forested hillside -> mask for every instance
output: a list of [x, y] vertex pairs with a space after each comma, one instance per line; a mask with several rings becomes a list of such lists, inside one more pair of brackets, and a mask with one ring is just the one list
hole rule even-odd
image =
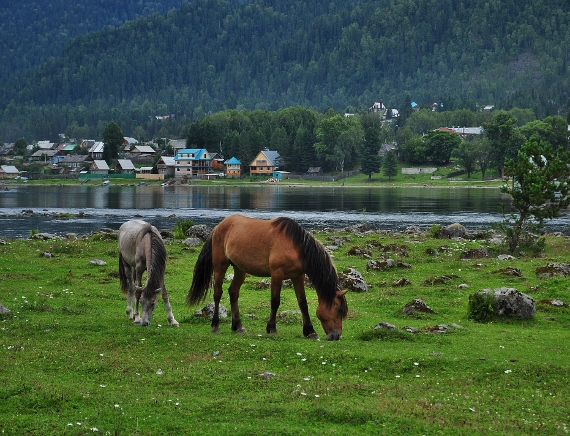
[[569, 90], [570, 4], [562, 0], [385, 0], [365, 1], [315, 0], [310, 2], [263, 0], [195, 0], [163, 15], [157, 14], [75, 38], [58, 57], [3, 82], [0, 88], [0, 140], [27, 135], [32, 138], [50, 138], [74, 125], [97, 136], [107, 121], [116, 120], [128, 135], [139, 125], [151, 134], [159, 128], [154, 115], [174, 115], [167, 128], [175, 135], [182, 124], [220, 110], [238, 108], [271, 110], [299, 105], [319, 110], [362, 111], [381, 98], [390, 107], [400, 108], [409, 99], [423, 105], [437, 103], [447, 110], [494, 104], [496, 108], [531, 107], [539, 118], [568, 111]]
[[0, 1], [0, 80], [4, 80], [8, 77], [39, 65], [51, 56], [60, 56], [63, 48], [71, 38], [100, 30], [106, 26], [116, 27], [130, 20], [159, 12], [163, 13], [181, 4], [182, 0], [126, 0], [122, 1], [106, 0], [18, 0], [18, 1]]

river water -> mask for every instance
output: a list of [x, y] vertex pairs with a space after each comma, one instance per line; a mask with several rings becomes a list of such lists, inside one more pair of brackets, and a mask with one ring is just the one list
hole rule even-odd
[[[59, 234], [69, 233], [87, 234], [105, 227], [117, 229], [122, 222], [135, 217], [149, 221], [160, 229], [171, 229], [178, 218], [192, 219], [195, 224], [215, 225], [226, 216], [236, 213], [263, 218], [289, 216], [310, 229], [329, 227], [339, 228], [364, 222], [377, 229], [403, 229], [414, 224], [427, 229], [433, 224], [446, 225], [457, 221], [472, 230], [490, 228], [495, 222], [501, 222], [500, 205], [504, 204], [508, 210], [510, 197], [501, 194], [498, 188], [371, 187], [306, 187], [278, 185], [227, 186], [207, 185], [169, 186], [120, 186], [82, 185], [42, 186], [22, 185], [8, 185], [9, 190], [0, 191], [0, 237], [11, 238], [28, 237], [31, 230]], [[548, 231], [570, 232], [570, 217], [566, 215], [546, 223]]]

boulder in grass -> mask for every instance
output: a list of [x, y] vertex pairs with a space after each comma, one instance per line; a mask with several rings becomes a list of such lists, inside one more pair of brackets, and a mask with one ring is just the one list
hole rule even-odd
[[[533, 298], [521, 292], [514, 288], [503, 287], [496, 289], [483, 289], [478, 291], [470, 297], [470, 306], [477, 301], [483, 302], [487, 308], [494, 316], [503, 317], [511, 317], [525, 319], [530, 319], [534, 318], [536, 311], [536, 305]], [[470, 312], [474, 310], [480, 310], [480, 308], [474, 307], [470, 307]]]

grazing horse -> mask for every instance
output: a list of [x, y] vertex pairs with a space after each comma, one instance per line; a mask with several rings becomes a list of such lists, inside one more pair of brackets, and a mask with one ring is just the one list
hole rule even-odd
[[248, 273], [260, 277], [271, 277], [271, 312], [266, 328], [267, 333], [276, 333], [276, 316], [280, 301], [280, 294], [283, 280], [291, 278], [302, 315], [304, 336], [310, 338], [318, 338], [309, 316], [304, 286], [305, 273], [317, 291], [318, 307], [316, 313], [329, 340], [338, 340], [342, 332], [342, 321], [347, 315], [348, 309], [344, 291], [340, 290], [337, 273], [330, 257], [321, 243], [290, 218], [282, 217], [271, 220], [263, 220], [237, 215], [233, 215], [224, 219], [214, 228], [206, 241], [195, 265], [192, 284], [186, 302], [191, 305], [205, 299], [213, 277], [214, 285], [214, 315], [212, 321], [212, 333], [219, 333], [219, 304], [222, 293], [222, 283], [228, 267], [232, 264], [234, 271], [234, 276], [228, 290], [231, 306], [232, 330], [238, 332], [246, 332], [241, 322], [238, 305], [240, 288]]
[[[119, 230], [118, 238], [119, 260], [119, 274], [122, 292], [127, 295], [127, 304], [126, 313], [135, 323], [139, 323], [143, 326], [149, 326], [155, 308], [157, 304], [158, 294], [161, 293], [165, 306], [168, 321], [171, 326], [179, 326], [173, 315], [164, 281], [167, 252], [161, 236], [155, 227], [141, 220], [131, 220], [122, 224]], [[145, 270], [147, 271], [146, 285], [142, 288], [142, 277]], [[142, 320], [139, 316], [139, 301], [142, 307]], [[134, 298], [134, 311], [132, 306]]]

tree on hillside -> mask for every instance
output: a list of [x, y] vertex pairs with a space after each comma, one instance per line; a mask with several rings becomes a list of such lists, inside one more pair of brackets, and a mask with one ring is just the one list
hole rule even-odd
[[27, 150], [27, 144], [24, 138], [18, 138], [15, 143], [13, 149], [13, 151], [14, 155], [21, 156], [25, 155]]
[[463, 166], [467, 174], [467, 178], [470, 178], [470, 174], [474, 172], [477, 160], [477, 149], [473, 145], [473, 141], [462, 141], [457, 148], [453, 150], [452, 155], [454, 157], [458, 160], [461, 166]]
[[451, 133], [447, 131], [437, 130], [433, 131], [429, 131], [424, 137], [423, 140], [425, 144], [426, 156], [431, 162], [438, 164], [445, 164], [449, 163], [449, 160], [454, 149], [458, 147], [461, 142], [461, 138], [455, 133]]
[[105, 129], [103, 133], [103, 141], [104, 145], [103, 154], [102, 158], [111, 166], [112, 161], [118, 157], [118, 153], [120, 148], [124, 141], [124, 137], [122, 132], [119, 126], [116, 122], [110, 122]]
[[379, 173], [381, 166], [381, 158], [379, 154], [381, 143], [380, 139], [381, 125], [381, 120], [375, 113], [362, 117], [362, 124], [364, 131], [364, 138], [361, 156], [361, 172], [367, 176], [370, 181], [373, 173]]
[[491, 161], [491, 149], [490, 142], [485, 138], [479, 138], [472, 141], [472, 146], [475, 151], [476, 157], [476, 161], [482, 174], [482, 180], [484, 180], [487, 169], [490, 167]]
[[542, 233], [544, 220], [553, 218], [558, 216], [560, 211], [570, 205], [570, 188], [569, 183], [570, 169], [568, 165], [570, 161], [570, 153], [560, 148], [554, 149], [547, 141], [539, 141], [533, 137], [523, 145], [516, 159], [507, 159], [505, 163], [506, 184], [501, 187], [501, 191], [512, 196], [512, 205], [516, 211], [505, 218], [503, 225], [506, 234], [508, 249], [512, 254], [518, 247], [533, 250], [539, 249], [544, 242], [535, 235]]
[[500, 175], [504, 167], [505, 159], [515, 159], [521, 146], [526, 141], [520, 130], [516, 127], [517, 120], [510, 113], [503, 111], [499, 111], [495, 113], [490, 122], [482, 124], [485, 132], [485, 137], [489, 140], [491, 148], [491, 160], [493, 165], [495, 165]]
[[349, 118], [346, 118], [339, 114], [323, 119], [316, 132], [318, 141], [314, 146], [318, 156], [333, 165], [336, 170], [343, 168], [346, 160], [351, 157], [350, 153], [354, 154], [356, 150], [351, 150], [352, 147], [356, 146], [359, 140], [360, 132], [359, 126], [357, 121]]
[[391, 177], [395, 177], [398, 173], [398, 165], [396, 153], [392, 149], [386, 153], [382, 162], [384, 175], [388, 177], [391, 182]]

